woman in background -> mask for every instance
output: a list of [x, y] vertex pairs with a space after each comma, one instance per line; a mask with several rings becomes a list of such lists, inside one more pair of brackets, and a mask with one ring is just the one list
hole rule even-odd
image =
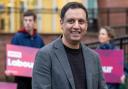
[[114, 31], [112, 31], [114, 30], [107, 26], [104, 27], [101, 27], [99, 31], [98, 39], [100, 43], [100, 46], [99, 44], [98, 49], [117, 49], [117, 45], [116, 47], [112, 42], [112, 39], [114, 39], [115, 35]]
[[[103, 27], [100, 28], [98, 37], [100, 44], [97, 48], [98, 49], [108, 50], [111, 49], [111, 50], [120, 49], [112, 42], [112, 38], [113, 40], [115, 36], [114, 30], [111, 28], [107, 26]], [[108, 89], [119, 89], [120, 85], [120, 83], [111, 83], [107, 82]], [[125, 77], [126, 76], [122, 75], [121, 80], [122, 83], [124, 83]]]

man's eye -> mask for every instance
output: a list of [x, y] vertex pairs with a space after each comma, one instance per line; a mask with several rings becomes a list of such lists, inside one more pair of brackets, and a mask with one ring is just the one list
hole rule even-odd
[[81, 24], [84, 24], [86, 22], [83, 20], [79, 20], [80, 25]]
[[71, 24], [74, 23], [74, 20], [72, 19], [68, 20], [67, 22]]
[[31, 18], [29, 21], [30, 22], [32, 22]]
[[24, 19], [24, 21], [27, 21], [27, 19]]

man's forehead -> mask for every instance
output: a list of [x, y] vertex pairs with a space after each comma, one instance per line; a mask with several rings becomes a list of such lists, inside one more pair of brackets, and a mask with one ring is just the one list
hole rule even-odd
[[25, 16], [23, 17], [24, 19], [31, 18], [33, 19], [35, 17], [31, 16]]
[[64, 17], [69, 18], [81, 18], [86, 19], [86, 14], [83, 9], [77, 8], [79, 9], [70, 9], [66, 12]]
[[66, 14], [68, 12], [74, 12], [78, 11], [83, 12], [86, 14], [86, 12], [81, 8], [70, 8], [64, 13]]

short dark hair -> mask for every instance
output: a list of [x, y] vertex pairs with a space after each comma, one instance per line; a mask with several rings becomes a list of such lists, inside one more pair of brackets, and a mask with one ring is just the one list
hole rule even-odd
[[28, 11], [24, 12], [23, 17], [28, 16], [33, 16], [35, 22], [36, 18], [36, 14], [32, 11], [34, 10], [26, 10]]
[[82, 3], [76, 2], [70, 2], [66, 4], [66, 6], [65, 4], [61, 10], [60, 17], [63, 21], [66, 11], [67, 12], [68, 9], [74, 9], [79, 8], [83, 9], [86, 14], [86, 18], [88, 21], [88, 14], [87, 10]]

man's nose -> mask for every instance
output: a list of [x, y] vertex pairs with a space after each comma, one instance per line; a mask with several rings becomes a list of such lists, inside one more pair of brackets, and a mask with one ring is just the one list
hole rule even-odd
[[73, 26], [75, 28], [79, 28], [79, 22], [77, 21], [76, 20]]
[[30, 23], [30, 21], [28, 20], [26, 20], [26, 23]]
[[29, 23], [29, 21], [26, 22]]

